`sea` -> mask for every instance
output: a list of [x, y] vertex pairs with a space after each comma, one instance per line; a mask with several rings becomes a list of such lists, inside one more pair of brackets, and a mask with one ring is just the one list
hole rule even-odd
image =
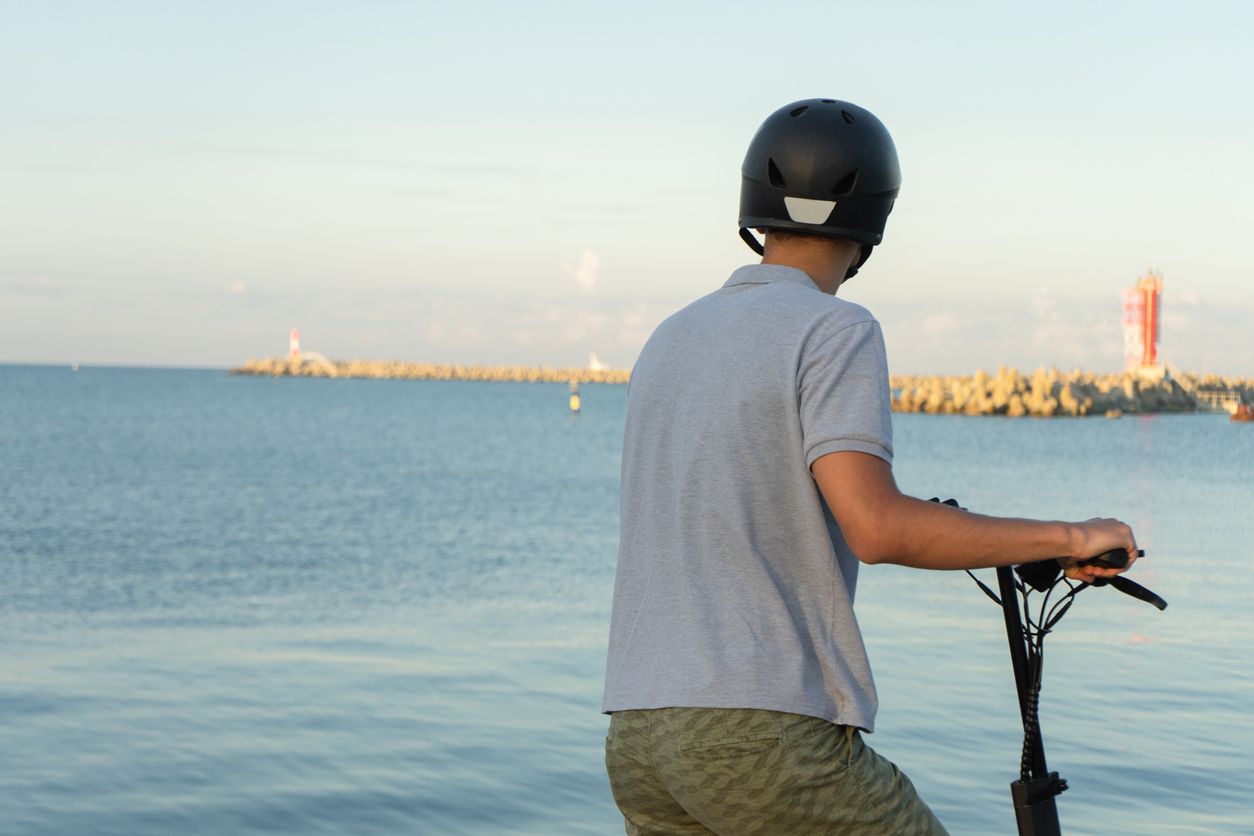
[[[570, 413], [565, 385], [241, 377], [218, 371], [0, 365], [0, 833], [15, 836], [289, 834], [622, 834], [602, 763], [606, 719], [599, 710], [616, 551], [625, 387], [585, 385], [581, 415]], [[895, 477], [908, 494], [956, 499], [975, 512], [1053, 519], [1122, 518], [1132, 525], [1146, 554], [1131, 576], [1170, 601], [1165, 613], [1108, 588], [1086, 590], [1047, 640], [1041, 723], [1049, 765], [1070, 782], [1057, 804], [1067, 834], [1254, 834], [1254, 425], [1231, 424], [1223, 414], [1067, 419], [895, 415]], [[954, 835], [1014, 833], [1009, 783], [1017, 777], [1021, 729], [1001, 613], [965, 574], [873, 566], [862, 569], [856, 605], [875, 673], [882, 708], [870, 744], [901, 767]]]

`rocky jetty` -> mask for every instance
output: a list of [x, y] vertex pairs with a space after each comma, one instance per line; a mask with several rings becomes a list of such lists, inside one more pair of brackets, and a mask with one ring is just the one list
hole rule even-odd
[[1152, 377], [1130, 373], [1100, 375], [1077, 370], [1069, 372], [1039, 368], [1027, 376], [1012, 368], [999, 367], [994, 374], [979, 370], [970, 376], [893, 376], [893, 411], [938, 414], [1029, 416], [1039, 417], [1105, 415], [1113, 417], [1127, 413], [1166, 413], [1234, 409], [1238, 403], [1254, 403], [1254, 380], [1182, 373]]
[[543, 367], [462, 365], [360, 360], [337, 361], [309, 357], [298, 360], [279, 358], [252, 359], [240, 367], [231, 370], [231, 374], [266, 376], [277, 376], [390, 379], [522, 382], [597, 383], [626, 384], [630, 374], [629, 370]]
[[[892, 376], [893, 411], [944, 414], [1052, 417], [1225, 410], [1232, 414], [1241, 404], [1254, 405], [1254, 380], [1184, 373], [1153, 378], [1135, 374], [1100, 374], [1040, 368], [1026, 375], [1013, 368], [999, 367], [994, 374], [981, 370], [970, 376], [900, 375]], [[272, 358], [250, 360], [230, 373], [243, 375], [388, 379], [626, 384], [630, 376], [630, 370], [606, 369], [463, 365], [361, 360], [333, 361], [314, 355], [302, 359]]]

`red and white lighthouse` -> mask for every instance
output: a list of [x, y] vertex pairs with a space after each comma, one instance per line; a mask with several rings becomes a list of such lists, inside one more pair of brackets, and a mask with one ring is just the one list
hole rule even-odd
[[1160, 273], [1150, 271], [1132, 287], [1124, 290], [1123, 299], [1123, 319], [1125, 358], [1125, 372], [1160, 373], [1162, 368], [1159, 355], [1159, 346], [1161, 311], [1161, 300], [1163, 281]]
[[292, 328], [290, 332], [289, 339], [289, 361], [300, 362], [301, 358], [300, 341], [300, 333], [299, 329]]

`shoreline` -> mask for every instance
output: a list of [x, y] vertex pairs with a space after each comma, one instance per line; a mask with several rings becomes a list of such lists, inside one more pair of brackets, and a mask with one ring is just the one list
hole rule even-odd
[[[1238, 403], [1254, 404], [1254, 379], [1184, 372], [1145, 374], [1127, 372], [1102, 374], [1074, 370], [1067, 372], [1041, 367], [1028, 374], [1013, 368], [999, 367], [993, 374], [981, 369], [970, 375], [891, 375], [893, 412], [1021, 417], [1076, 417], [1106, 415], [1234, 411]], [[627, 384], [631, 370], [539, 367], [515, 365], [494, 366], [358, 360], [332, 361], [315, 355], [298, 360], [286, 358], [251, 359], [228, 373], [249, 376], [516, 382]]]
[[627, 384], [631, 370], [513, 366], [496, 366], [356, 360], [332, 361], [317, 357], [308, 357], [300, 360], [281, 358], [250, 359], [242, 366], [228, 370], [231, 375], [375, 379], [487, 381], [493, 382], [592, 383]]
[[1254, 379], [1182, 372], [1146, 374], [1131, 372], [1105, 374], [1038, 368], [1028, 376], [1013, 368], [1000, 367], [992, 375], [982, 369], [965, 376], [929, 375], [892, 375], [892, 411], [906, 413], [992, 415], [1011, 417], [1081, 417], [1093, 415], [1151, 414], [1205, 412], [1234, 412], [1239, 403], [1254, 404]]

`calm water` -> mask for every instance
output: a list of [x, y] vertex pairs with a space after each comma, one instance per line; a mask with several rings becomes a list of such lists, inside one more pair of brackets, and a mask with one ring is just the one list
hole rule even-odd
[[[601, 766], [605, 720], [598, 711], [617, 531], [617, 467], [626, 392], [622, 387], [584, 387], [584, 415], [569, 416], [564, 386], [233, 378], [221, 372], [0, 367], [0, 834], [181, 834], [622, 833]], [[903, 490], [956, 497], [975, 511], [1063, 518], [1115, 515], [1132, 522], [1149, 554], [1136, 576], [1172, 602], [1165, 614], [1106, 589], [1085, 594], [1049, 642], [1042, 720], [1050, 762], [1074, 787], [1059, 802], [1069, 834], [1254, 833], [1254, 675], [1250, 674], [1254, 595], [1254, 428], [1206, 415], [1047, 421], [897, 416], [897, 473]], [[863, 571], [857, 602], [882, 697], [879, 730], [870, 741], [905, 769], [955, 835], [1012, 833], [1008, 785], [1018, 770], [1017, 716], [999, 613], [964, 575], [877, 567]]]

